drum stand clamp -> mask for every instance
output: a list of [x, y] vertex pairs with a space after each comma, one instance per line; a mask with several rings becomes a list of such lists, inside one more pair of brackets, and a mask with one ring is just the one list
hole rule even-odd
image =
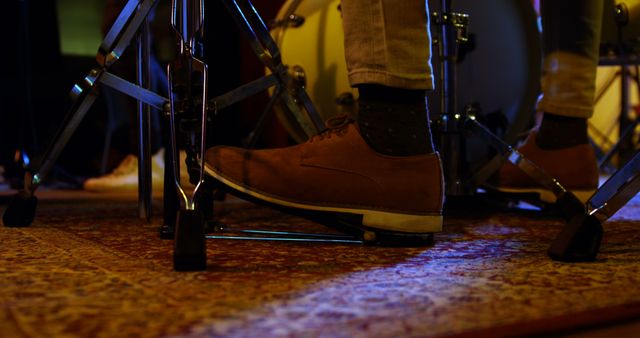
[[[469, 16], [468, 14], [451, 12], [433, 12], [431, 16], [432, 16], [434, 26], [435, 25], [446, 25], [454, 28], [456, 35], [455, 41], [463, 43], [468, 41], [469, 33], [468, 35]], [[434, 44], [440, 43], [438, 41], [434, 41]]]

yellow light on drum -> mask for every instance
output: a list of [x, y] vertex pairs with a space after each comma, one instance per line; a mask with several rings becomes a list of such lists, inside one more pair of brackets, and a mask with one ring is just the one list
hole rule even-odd
[[[357, 90], [352, 89], [348, 83], [343, 41], [344, 36], [339, 6], [340, 0], [329, 1], [325, 0], [288, 0], [279, 11], [276, 21], [276, 26], [272, 30], [272, 35], [280, 48], [284, 64], [288, 66], [293, 77], [299, 79], [304, 78], [307, 92], [322, 118], [324, 120], [342, 113], [354, 113]], [[298, 141], [306, 138], [296, 125], [295, 121], [288, 117], [281, 107], [277, 107], [277, 113], [292, 137]], [[340, 104], [336, 103], [337, 99], [342, 99]]]

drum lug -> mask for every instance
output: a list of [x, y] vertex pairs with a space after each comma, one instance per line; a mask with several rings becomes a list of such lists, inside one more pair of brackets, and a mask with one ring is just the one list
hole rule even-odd
[[269, 24], [269, 28], [271, 29], [280, 28], [297, 28], [303, 25], [306, 19], [302, 16], [291, 13], [287, 18], [283, 19], [274, 20]]
[[307, 76], [303, 67], [299, 65], [293, 65], [288, 69], [289, 75], [294, 82], [295, 82], [295, 84], [301, 87], [306, 87], [307, 81]]
[[345, 92], [340, 94], [339, 94], [337, 98], [336, 99], [336, 103], [339, 105], [343, 106], [348, 105], [348, 106], [353, 105], [355, 104], [356, 100], [352, 92]]

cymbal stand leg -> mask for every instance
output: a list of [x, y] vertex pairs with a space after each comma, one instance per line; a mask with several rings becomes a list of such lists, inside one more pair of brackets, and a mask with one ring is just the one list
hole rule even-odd
[[267, 120], [266, 118], [272, 110], [276, 102], [280, 97], [282, 89], [282, 86], [276, 86], [272, 95], [272, 96], [263, 110], [255, 127], [247, 136], [246, 147], [250, 149], [255, 147], [258, 139], [264, 129]]
[[[577, 214], [583, 213], [585, 209], [584, 204], [570, 191], [563, 186], [558, 180], [551, 176], [533, 162], [528, 159], [514, 148], [502, 140], [494, 134], [485, 126], [478, 122], [475, 118], [472, 111], [469, 111], [463, 115], [463, 123], [462, 127], [470, 132], [480, 136], [497, 152], [501, 161], [493, 161], [486, 165], [492, 167], [492, 173], [506, 160], [517, 166], [540, 185], [548, 189], [558, 198], [556, 203], [565, 219], [569, 220]], [[476, 174], [467, 181], [477, 181]], [[486, 170], [480, 169], [478, 174], [482, 173]]]

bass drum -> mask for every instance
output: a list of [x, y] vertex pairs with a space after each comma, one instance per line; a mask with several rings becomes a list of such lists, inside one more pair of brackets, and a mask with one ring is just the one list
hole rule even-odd
[[[283, 64], [287, 65], [294, 79], [303, 83], [308, 94], [323, 121], [342, 113], [355, 113], [356, 108], [357, 91], [351, 88], [348, 81], [343, 40], [344, 36], [340, 10], [340, 0], [287, 0], [278, 13], [275, 26], [271, 32], [274, 39], [280, 48]], [[294, 140], [301, 142], [308, 137], [298, 125], [295, 118], [287, 110], [280, 106], [276, 106], [276, 112], [280, 120]]]
[[[469, 31], [471, 40], [463, 48], [457, 71], [457, 100], [458, 110], [472, 103], [494, 121], [503, 120], [507, 128], [500, 133], [504, 140], [511, 143], [527, 128], [531, 120], [539, 91], [540, 65], [541, 60], [540, 37], [535, 12], [529, 0], [452, 0], [452, 11], [470, 15]], [[289, 66], [294, 77], [305, 83], [306, 89], [323, 120], [344, 112], [354, 113], [357, 93], [349, 86], [343, 46], [343, 31], [338, 0], [288, 0], [280, 10], [272, 33], [281, 50], [283, 63]], [[307, 138], [297, 125], [294, 118], [280, 108], [279, 117], [293, 138], [299, 142]], [[435, 91], [429, 94], [430, 109], [432, 118], [439, 114], [439, 92]], [[432, 58], [436, 87], [438, 82], [438, 65], [437, 46], [433, 46]], [[432, 25], [432, 36], [436, 36], [438, 26]], [[430, 5], [431, 12], [437, 11], [436, 5]]]

